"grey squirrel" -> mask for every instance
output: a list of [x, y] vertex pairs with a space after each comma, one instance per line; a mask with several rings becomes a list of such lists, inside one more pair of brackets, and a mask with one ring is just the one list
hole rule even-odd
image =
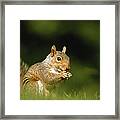
[[[51, 50], [50, 54], [46, 57], [46, 59], [41, 62], [36, 63], [28, 68], [26, 64], [21, 65], [21, 72], [20, 76], [21, 82], [21, 90], [27, 89], [25, 90], [31, 90], [31, 93], [37, 94], [41, 94], [47, 96], [49, 93], [49, 89], [48, 91], [47, 86], [55, 84], [60, 81], [70, 78], [73, 75], [69, 72], [70, 68], [70, 61], [69, 57], [65, 54], [66, 50], [66, 47], [64, 46], [62, 51], [57, 51], [55, 45], [53, 45], [51, 49]], [[26, 67], [23, 67], [24, 66]]]

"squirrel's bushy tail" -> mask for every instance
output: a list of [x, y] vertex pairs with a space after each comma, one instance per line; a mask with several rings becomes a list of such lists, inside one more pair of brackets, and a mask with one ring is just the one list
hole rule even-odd
[[25, 62], [21, 60], [20, 63], [20, 84], [22, 84], [23, 78], [27, 71], [29, 67]]

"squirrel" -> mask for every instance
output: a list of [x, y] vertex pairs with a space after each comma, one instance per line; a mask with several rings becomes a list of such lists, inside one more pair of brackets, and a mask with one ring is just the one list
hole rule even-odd
[[[55, 45], [53, 45], [49, 54], [46, 58], [46, 59], [41, 62], [36, 63], [29, 67], [24, 63], [21, 66], [21, 72], [20, 77], [21, 83], [21, 90], [31, 90], [31, 93], [36, 94], [41, 94], [46, 96], [50, 94], [49, 93], [48, 86], [53, 85], [57, 83], [66, 79], [70, 78], [73, 75], [69, 72], [70, 70], [70, 58], [65, 54], [66, 50], [66, 47], [64, 46], [62, 51], [57, 51]], [[23, 69], [24, 67], [24, 71]]]

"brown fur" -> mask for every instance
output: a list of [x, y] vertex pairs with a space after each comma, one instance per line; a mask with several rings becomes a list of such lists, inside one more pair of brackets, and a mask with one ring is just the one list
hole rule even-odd
[[[42, 90], [42, 94], [44, 95], [48, 95], [49, 91], [47, 90], [47, 86], [54, 84], [67, 78], [67, 79], [72, 76], [70, 72], [69, 73], [70, 67], [70, 61], [69, 57], [65, 54], [66, 50], [66, 47], [63, 47], [62, 53], [61, 51], [56, 51], [56, 47], [53, 45], [51, 49], [51, 51], [50, 53], [43, 62], [40, 62], [33, 65], [27, 70], [25, 74], [21, 74], [22, 84], [21, 89], [25, 89], [27, 88], [31, 89], [31, 92], [35, 91], [34, 92], [34, 94], [39, 93], [38, 90], [39, 89], [40, 89]], [[41, 85], [43, 86], [43, 90], [41, 86], [41, 89], [40, 86]], [[39, 85], [38, 81], [40, 82], [40, 85]]]

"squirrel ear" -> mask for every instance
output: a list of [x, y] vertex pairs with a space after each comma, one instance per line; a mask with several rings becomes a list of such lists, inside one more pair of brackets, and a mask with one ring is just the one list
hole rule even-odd
[[53, 57], [56, 53], [56, 48], [54, 44], [51, 49], [51, 57]]
[[62, 52], [65, 53], [66, 51], [66, 47], [64, 45]]

